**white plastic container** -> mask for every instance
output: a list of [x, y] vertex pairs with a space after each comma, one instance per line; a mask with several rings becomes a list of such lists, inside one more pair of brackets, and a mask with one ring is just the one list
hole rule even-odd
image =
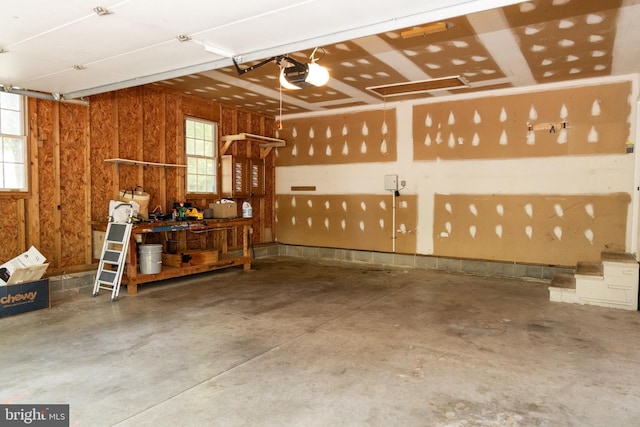
[[139, 265], [141, 274], [156, 274], [161, 272], [163, 246], [160, 244], [144, 244], [139, 246]]
[[245, 201], [242, 205], [242, 214], [243, 218], [251, 218], [252, 216], [252, 209], [251, 204]]

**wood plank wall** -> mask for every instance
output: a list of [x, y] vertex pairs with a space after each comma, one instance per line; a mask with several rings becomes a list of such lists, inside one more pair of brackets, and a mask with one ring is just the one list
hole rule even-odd
[[[51, 264], [47, 274], [52, 275], [96, 268], [92, 255], [92, 224], [106, 220], [109, 201], [116, 198], [120, 189], [140, 185], [151, 194], [150, 211], [159, 205], [165, 213], [175, 201], [186, 201], [203, 209], [218, 198], [186, 198], [184, 168], [167, 168], [120, 165], [104, 162], [110, 158], [124, 158], [161, 163], [184, 164], [184, 117], [189, 116], [218, 122], [220, 135], [248, 132], [274, 137], [275, 119], [195, 96], [161, 90], [153, 86], [144, 86], [92, 96], [89, 107], [36, 99], [28, 99], [29, 146], [31, 153], [31, 193], [28, 197], [4, 196], [0, 199], [0, 228], [4, 242], [0, 247], [0, 263], [10, 259], [34, 245], [43, 253]], [[266, 196], [247, 200], [252, 203], [254, 220], [252, 242], [261, 243], [270, 240], [274, 217], [274, 152], [266, 160]], [[259, 148], [250, 144], [241, 142], [233, 145], [231, 153], [235, 155], [259, 157]], [[232, 243], [240, 244], [239, 236], [231, 234]]]

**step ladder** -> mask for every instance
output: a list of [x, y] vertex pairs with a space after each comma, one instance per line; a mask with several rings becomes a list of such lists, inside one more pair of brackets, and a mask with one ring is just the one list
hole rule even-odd
[[[129, 243], [133, 225], [133, 219], [130, 215], [125, 222], [115, 222], [113, 218], [113, 211], [109, 217], [109, 221], [107, 227], [100, 260], [94, 284], [92, 296], [95, 297], [99, 294], [99, 289], [111, 290], [111, 302], [118, 300], [120, 284], [125, 267]], [[116, 206], [113, 210], [123, 207], [127, 207], [132, 208], [131, 204], [123, 203]]]

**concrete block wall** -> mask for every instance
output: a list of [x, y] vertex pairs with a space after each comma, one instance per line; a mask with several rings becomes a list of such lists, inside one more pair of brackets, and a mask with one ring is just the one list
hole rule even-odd
[[[365, 263], [375, 265], [427, 269], [454, 273], [544, 281], [548, 282], [557, 274], [572, 274], [575, 269], [559, 266], [533, 265], [508, 262], [488, 261], [465, 259], [458, 259], [442, 257], [353, 250], [290, 245], [278, 244], [277, 249], [277, 255], [312, 259], [351, 262]], [[258, 248], [255, 256], [259, 259], [258, 252], [262, 255], [266, 248]], [[267, 249], [273, 253], [276, 249], [271, 248]]]
[[[561, 267], [538, 265], [527, 265], [514, 263], [446, 258], [441, 257], [343, 249], [277, 244], [269, 244], [252, 247], [252, 255], [254, 259], [283, 256], [320, 260], [362, 263], [374, 265], [436, 270], [453, 273], [512, 278], [531, 280], [549, 281], [557, 274], [572, 274], [574, 269]], [[95, 274], [95, 270], [50, 277], [50, 287], [51, 299], [55, 301], [80, 295], [91, 296]]]
[[87, 271], [83, 272], [67, 274], [67, 273], [62, 275], [49, 277], [50, 289], [50, 299], [53, 301], [73, 297], [82, 294], [91, 295], [95, 276], [95, 271]]

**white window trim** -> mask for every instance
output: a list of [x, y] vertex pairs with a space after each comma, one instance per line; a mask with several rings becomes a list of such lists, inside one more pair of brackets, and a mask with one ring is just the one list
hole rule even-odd
[[[28, 132], [27, 121], [27, 106], [26, 97], [22, 95], [14, 94], [18, 96], [20, 101], [21, 123], [21, 135], [6, 134], [0, 133], [0, 138], [5, 138], [17, 139], [22, 141], [24, 163], [23, 162], [24, 172], [23, 178], [24, 180], [24, 188], [5, 188], [4, 186], [0, 187], [0, 195], [13, 193], [24, 194], [28, 194], [30, 190], [30, 164], [31, 166], [29, 144], [27, 132]], [[4, 162], [0, 162], [4, 165]]]
[[[216, 195], [219, 193], [218, 188], [218, 176], [219, 172], [217, 167], [218, 161], [218, 138], [219, 140], [218, 129], [219, 125], [216, 121], [189, 116], [184, 117], [185, 132], [184, 133], [184, 141], [185, 159], [187, 166], [185, 177], [185, 190], [187, 195], [202, 194], [207, 194]], [[199, 122], [213, 125], [213, 157], [193, 155], [189, 155], [187, 152], [187, 121]], [[213, 159], [214, 176], [213, 177], [214, 181], [213, 184], [216, 191], [189, 191], [189, 173], [188, 166], [190, 158], [198, 158]]]

